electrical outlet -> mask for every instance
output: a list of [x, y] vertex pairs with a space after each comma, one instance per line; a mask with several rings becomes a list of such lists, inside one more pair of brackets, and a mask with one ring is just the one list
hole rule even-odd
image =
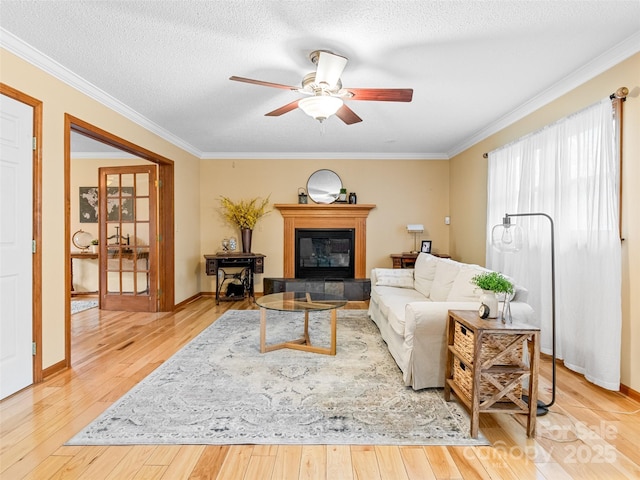
[[450, 225], [450, 216], [445, 216], [445, 217], [444, 221], [445, 225]]

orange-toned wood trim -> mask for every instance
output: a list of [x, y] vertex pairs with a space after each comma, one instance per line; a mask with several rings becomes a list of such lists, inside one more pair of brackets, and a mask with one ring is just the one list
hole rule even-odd
[[[201, 292], [191, 296], [175, 305], [176, 310], [183, 307], [192, 302], [204, 296], [210, 296], [205, 293]], [[215, 296], [214, 292], [213, 294], [212, 292], [211, 296]]]
[[42, 354], [42, 125], [43, 107], [41, 101], [3, 83], [0, 83], [0, 93], [32, 107], [33, 111], [33, 135], [36, 140], [36, 147], [33, 152], [32, 169], [32, 199], [33, 203], [32, 222], [32, 233], [36, 250], [32, 258], [32, 340], [36, 346], [36, 352], [33, 358], [33, 382], [37, 383], [43, 381]]
[[43, 370], [43, 379], [45, 379], [64, 370], [68, 368], [66, 360], [62, 360], [62, 361], [56, 363], [50, 366]]
[[634, 390], [627, 386], [623, 384], [620, 384], [620, 393], [621, 393], [634, 400], [640, 402], [640, 392]]
[[159, 265], [158, 276], [158, 282], [161, 287], [158, 299], [158, 311], [172, 311], [175, 307], [175, 253], [174, 220], [174, 170], [172, 164], [170, 168], [160, 164], [158, 174], [159, 185], [158, 190], [158, 232], [160, 236], [158, 244], [158, 261]]
[[158, 165], [158, 178], [163, 180], [163, 186], [158, 193], [158, 209], [159, 213], [158, 234], [167, 241], [160, 243], [158, 256], [159, 260], [158, 287], [163, 294], [158, 304], [159, 311], [173, 311], [175, 307], [174, 303], [175, 279], [174, 230], [174, 162], [169, 159], [126, 140], [67, 113], [65, 113], [65, 157], [64, 161], [65, 179], [65, 256], [65, 353], [67, 366], [71, 365], [70, 300], [70, 241], [70, 180], [70, 143], [71, 131], [75, 131], [94, 139], [149, 161]]
[[377, 206], [370, 204], [331, 204], [327, 205], [301, 204], [275, 204], [274, 208], [278, 209], [284, 218], [284, 258], [283, 277], [288, 278], [295, 278], [295, 229], [300, 228], [355, 228], [355, 278], [361, 279], [366, 277], [366, 220], [371, 210]]

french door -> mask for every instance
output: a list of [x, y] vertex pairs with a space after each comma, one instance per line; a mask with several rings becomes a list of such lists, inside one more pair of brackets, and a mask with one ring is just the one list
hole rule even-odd
[[99, 168], [99, 247], [100, 269], [100, 309], [115, 310], [157, 312], [157, 306], [157, 212], [156, 165], [143, 165], [128, 167], [107, 167]]

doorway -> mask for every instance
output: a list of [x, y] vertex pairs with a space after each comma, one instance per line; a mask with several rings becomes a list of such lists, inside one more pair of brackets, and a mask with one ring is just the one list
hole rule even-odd
[[[156, 311], [172, 311], [174, 307], [174, 278], [175, 274], [174, 259], [174, 212], [173, 205], [174, 183], [174, 162], [168, 159], [66, 113], [65, 118], [65, 197], [66, 209], [65, 232], [66, 238], [71, 238], [70, 215], [71, 194], [70, 183], [71, 153], [71, 132], [77, 133], [155, 164], [152, 166], [157, 173], [156, 183], [157, 199], [154, 217], [157, 221], [155, 227], [157, 235], [149, 239], [149, 243], [154, 245], [153, 259], [155, 263], [156, 278], [152, 280], [157, 287], [157, 296], [152, 300]], [[70, 367], [71, 359], [71, 336], [70, 303], [71, 293], [70, 248], [71, 242], [67, 242], [65, 282], [67, 286], [65, 328], [66, 364]], [[136, 279], [148, 273], [139, 268], [135, 273]], [[123, 309], [134, 308], [126, 305], [120, 305]], [[122, 248], [122, 254], [127, 255], [126, 248]]]

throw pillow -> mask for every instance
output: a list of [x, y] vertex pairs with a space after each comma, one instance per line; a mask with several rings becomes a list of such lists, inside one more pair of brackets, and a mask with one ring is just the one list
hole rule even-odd
[[414, 268], [415, 286], [414, 288], [420, 293], [426, 297], [429, 298], [436, 271], [436, 268], [439, 258], [432, 255], [424, 253], [420, 253], [417, 258]]
[[460, 270], [460, 263], [447, 259], [440, 259], [437, 264], [435, 277], [434, 278], [429, 298], [433, 301], [446, 301], [454, 281]]
[[381, 286], [389, 286], [401, 288], [413, 288], [414, 286], [413, 269], [376, 269], [376, 285]]

